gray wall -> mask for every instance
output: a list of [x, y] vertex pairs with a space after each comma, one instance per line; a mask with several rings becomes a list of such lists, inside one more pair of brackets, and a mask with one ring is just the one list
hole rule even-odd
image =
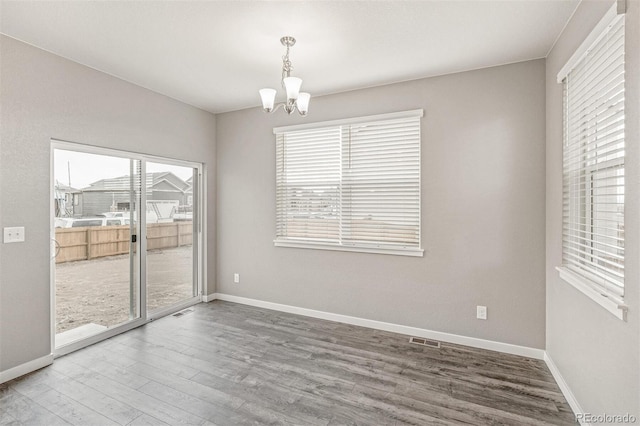
[[[217, 213], [217, 292], [318, 310], [543, 349], [545, 341], [544, 214], [545, 150], [544, 59], [521, 63], [313, 98], [308, 118], [288, 117], [281, 110], [269, 116], [257, 108], [217, 115], [218, 208]], [[385, 113], [420, 108], [426, 110], [422, 125], [422, 224], [423, 258], [274, 247], [275, 225], [275, 144], [272, 128], [277, 126]], [[488, 321], [476, 320], [476, 305], [488, 305]], [[233, 273], [240, 273], [240, 284], [233, 284]]]
[[562, 86], [556, 82], [556, 75], [611, 5], [612, 1], [583, 1], [547, 59], [547, 84], [546, 92], [547, 118], [546, 244], [547, 304], [547, 350], [585, 412], [616, 414], [632, 413], [638, 415], [640, 392], [639, 330], [640, 288], [640, 143], [639, 119], [640, 95], [640, 0], [627, 1], [628, 9], [626, 20], [626, 125], [627, 155], [626, 160], [625, 253], [625, 300], [629, 306], [629, 319], [625, 324], [559, 278], [555, 267], [562, 263]]
[[[26, 242], [19, 244], [0, 244], [0, 367], [2, 371], [49, 354], [51, 326], [50, 321], [49, 239], [50, 227], [50, 139], [54, 138], [93, 145], [200, 162], [204, 162], [208, 169], [208, 223], [214, 225], [215, 175], [215, 117], [211, 114], [6, 37], [0, 36], [1, 143], [0, 172], [0, 226], [26, 226]], [[209, 249], [209, 292], [213, 292], [215, 272], [215, 227], [209, 225], [207, 238]]]

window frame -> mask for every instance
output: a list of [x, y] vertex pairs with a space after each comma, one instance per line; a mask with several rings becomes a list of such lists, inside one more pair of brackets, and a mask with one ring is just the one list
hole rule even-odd
[[[421, 175], [419, 171], [417, 180], [418, 190], [418, 211], [417, 216], [418, 242], [417, 246], [390, 245], [379, 242], [363, 243], [350, 241], [346, 242], [339, 238], [336, 243], [301, 239], [297, 240], [293, 238], [280, 240], [277, 236], [273, 241], [275, 247], [282, 247], [340, 251], [421, 257], [425, 254], [421, 246]], [[333, 128], [340, 128], [340, 133], [344, 134], [344, 126], [405, 119], [417, 118], [421, 129], [421, 119], [424, 115], [423, 109], [416, 109], [407, 111], [344, 119], [273, 128], [273, 132], [276, 137], [276, 145], [280, 143], [278, 139], [278, 135], [289, 132]], [[340, 204], [338, 215], [338, 221], [342, 221], [345, 209], [342, 205], [342, 185], [346, 180], [342, 173], [344, 165], [342, 159], [340, 163], [341, 175], [338, 185], [340, 186], [339, 192]], [[417, 159], [420, 170], [421, 158], [421, 138], [419, 130]], [[279, 202], [278, 188], [280, 187], [278, 180], [280, 176], [276, 166], [276, 204]], [[276, 207], [276, 228], [278, 228], [280, 210]], [[340, 150], [343, 151], [344, 147], [341, 141]], [[276, 146], [276, 150], [280, 149]]]
[[[565, 262], [565, 256], [569, 256], [569, 250], [575, 250], [576, 241], [571, 241], [572, 235], [567, 235], [566, 224], [587, 223], [587, 233], [592, 235], [589, 240], [592, 244], [583, 250], [585, 259], [597, 257], [601, 259], [605, 258], [608, 252], [598, 256], [594, 255], [594, 245], [602, 244], [602, 236], [593, 236], [593, 224], [591, 219], [598, 206], [603, 206], [591, 199], [595, 197], [617, 196], [614, 194], [594, 194], [594, 190], [601, 189], [593, 183], [598, 179], [595, 175], [605, 170], [616, 173], [625, 169], [625, 155], [607, 161], [607, 168], [600, 169], [597, 165], [602, 148], [598, 147], [597, 138], [583, 146], [578, 146], [579, 153], [571, 153], [572, 157], [576, 155], [584, 156], [584, 160], [577, 160], [585, 163], [575, 170], [571, 167], [577, 161], [572, 158], [570, 164], [567, 163], [568, 129], [569, 117], [576, 112], [568, 110], [567, 80], [571, 78], [571, 73], [587, 59], [589, 54], [608, 34], [610, 28], [624, 19], [625, 9], [620, 7], [620, 2], [616, 2], [591, 32], [558, 74], [557, 82], [563, 84], [563, 158], [562, 200], [568, 211], [566, 220], [564, 211], [562, 221], [562, 247], [563, 265], [556, 267], [561, 279], [575, 288], [619, 319], [626, 321], [628, 308], [624, 301], [624, 269], [621, 278], [622, 286], [607, 283], [607, 279], [591, 273], [588, 268], [580, 269]], [[576, 173], [583, 174], [584, 189], [566, 188], [573, 177], [567, 175]], [[576, 212], [574, 204], [579, 199], [578, 213], [584, 213], [584, 217], [578, 222], [571, 218]], [[624, 55], [626, 37], [623, 27], [622, 43]], [[617, 257], [622, 257], [621, 264], [624, 268], [624, 254]], [[613, 175], [624, 179], [624, 173]], [[621, 223], [624, 230], [624, 213]], [[584, 196], [580, 197], [580, 191], [584, 192]], [[624, 195], [625, 182], [622, 186]], [[621, 206], [624, 212], [624, 201]], [[574, 248], [566, 249], [567, 245]], [[600, 203], [608, 204], [604, 200]], [[624, 126], [624, 117], [621, 124]]]

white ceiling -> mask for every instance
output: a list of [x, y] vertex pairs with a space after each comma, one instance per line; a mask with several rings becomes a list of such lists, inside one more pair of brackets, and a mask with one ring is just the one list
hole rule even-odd
[[260, 105], [258, 90], [263, 87], [280, 88], [281, 58], [285, 51], [279, 40], [282, 35], [293, 35], [298, 41], [291, 51], [293, 75], [303, 78], [303, 89], [314, 96], [443, 74], [545, 57], [578, 4], [580, 0], [372, 1], [55, 1], [2, 1], [0, 5], [0, 32], [75, 61], [214, 113], [234, 110]]

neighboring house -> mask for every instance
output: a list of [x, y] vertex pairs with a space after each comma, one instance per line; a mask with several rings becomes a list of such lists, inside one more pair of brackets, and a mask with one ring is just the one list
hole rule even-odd
[[56, 182], [54, 187], [55, 217], [68, 217], [73, 216], [73, 210], [74, 200], [77, 204], [79, 190], [70, 186]]
[[186, 201], [185, 205], [188, 206], [192, 206], [193, 204], [193, 176], [190, 176], [185, 182], [188, 186], [185, 192], [186, 197]]
[[[73, 216], [93, 216], [112, 211], [129, 211], [136, 206], [130, 206], [130, 177], [126, 175], [118, 177], [99, 180], [80, 190], [78, 204], [73, 206]], [[191, 197], [191, 185], [170, 172], [147, 173], [146, 186], [147, 201], [158, 200], [177, 201], [179, 206], [189, 205]]]
[[189, 204], [188, 195], [191, 195], [191, 185], [170, 172], [160, 172], [147, 174], [147, 200], [175, 200], [179, 201], [179, 205], [185, 205]]

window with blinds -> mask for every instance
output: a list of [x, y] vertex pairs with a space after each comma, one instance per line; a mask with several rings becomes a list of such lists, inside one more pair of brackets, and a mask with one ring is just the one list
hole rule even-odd
[[274, 129], [276, 136], [276, 245], [281, 246], [334, 249], [396, 254], [423, 255], [420, 246], [420, 121], [422, 110], [371, 117]]
[[598, 293], [620, 304], [624, 295], [624, 276], [625, 240], [624, 217], [625, 182], [625, 132], [624, 15], [617, 15], [597, 36], [591, 46], [563, 78], [564, 92], [563, 202], [563, 269], [580, 277]]

